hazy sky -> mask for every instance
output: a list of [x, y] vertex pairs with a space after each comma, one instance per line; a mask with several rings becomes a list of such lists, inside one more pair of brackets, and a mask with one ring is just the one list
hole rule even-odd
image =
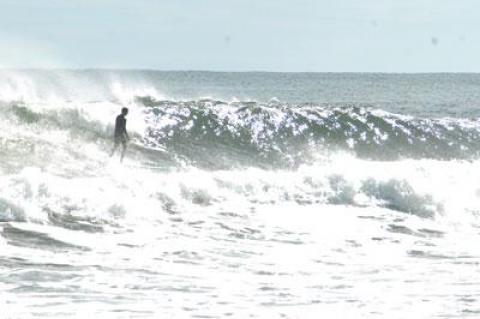
[[142, 68], [168, 70], [229, 70], [236, 71], [259, 70], [271, 71], [412, 72], [480, 72], [480, 2], [476, 0], [155, 0], [0, 0], [0, 67], [116, 68]]

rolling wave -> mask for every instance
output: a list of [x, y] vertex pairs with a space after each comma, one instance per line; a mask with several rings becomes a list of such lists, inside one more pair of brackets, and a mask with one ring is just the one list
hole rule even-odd
[[[293, 105], [273, 100], [269, 103], [247, 102], [226, 102], [207, 99], [190, 101], [158, 101], [151, 97], [137, 97], [135, 104], [129, 106], [135, 111], [129, 118], [129, 122], [137, 123], [132, 135], [137, 142], [132, 147], [155, 162], [155, 156], [160, 156], [159, 161], [164, 161], [165, 153], [155, 153], [155, 150], [165, 150], [191, 164], [205, 168], [222, 169], [234, 166], [295, 167], [303, 163], [313, 163], [322, 154], [339, 151], [347, 151], [361, 158], [375, 160], [396, 160], [405, 158], [446, 160], [457, 159], [476, 159], [480, 153], [480, 127], [477, 119], [447, 118], [421, 118], [390, 113], [364, 104], [337, 104], [331, 105], [299, 104]], [[71, 138], [85, 139], [107, 149], [112, 135], [112, 119], [119, 108], [118, 104], [109, 104], [110, 113], [99, 112], [106, 105], [94, 103], [77, 107], [66, 107], [38, 111], [27, 103], [9, 103], [4, 105], [2, 115], [15, 125], [42, 130], [62, 130], [67, 132]], [[172, 160], [174, 165], [180, 164], [177, 160]]]
[[315, 153], [325, 151], [348, 150], [362, 158], [378, 160], [394, 160], [402, 158], [459, 159], [475, 158], [479, 155], [480, 147], [477, 141], [480, 137], [480, 127], [477, 119], [440, 118], [436, 119], [420, 118], [395, 114], [360, 104], [326, 105], [314, 105], [310, 104], [292, 105], [273, 101], [266, 104], [254, 102], [228, 102], [205, 100], [184, 102], [156, 101], [149, 97], [138, 99], [145, 107], [144, 112], [148, 128], [144, 137], [145, 143], [152, 146], [164, 144], [180, 152], [188, 153], [187, 149], [211, 149], [225, 158], [231, 152], [237, 158], [244, 156], [251, 157], [256, 163], [295, 164], [315, 160]]

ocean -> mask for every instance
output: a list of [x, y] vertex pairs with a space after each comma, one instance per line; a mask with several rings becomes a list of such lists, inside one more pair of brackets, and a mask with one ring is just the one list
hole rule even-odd
[[[104, 318], [480, 318], [480, 74], [265, 73], [173, 72], [138, 70], [3, 70], [0, 74], [0, 318], [85, 318], [92, 315]], [[127, 129], [131, 137], [123, 164], [118, 153], [111, 158], [114, 122], [122, 107], [128, 107]]]

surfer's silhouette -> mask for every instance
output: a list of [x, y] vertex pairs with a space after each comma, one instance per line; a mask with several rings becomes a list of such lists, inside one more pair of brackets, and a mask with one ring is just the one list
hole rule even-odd
[[122, 162], [126, 151], [127, 143], [129, 137], [126, 130], [126, 119], [125, 117], [128, 113], [128, 108], [124, 107], [121, 110], [121, 114], [120, 114], [116, 117], [114, 135], [114, 146], [113, 148], [110, 156], [114, 155], [115, 151], [120, 144], [122, 144], [122, 149], [121, 153], [120, 162]]

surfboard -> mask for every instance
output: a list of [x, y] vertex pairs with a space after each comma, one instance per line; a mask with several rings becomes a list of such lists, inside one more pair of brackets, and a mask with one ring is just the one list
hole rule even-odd
[[167, 166], [159, 166], [151, 165], [135, 164], [130, 163], [126, 164], [123, 164], [123, 167], [133, 168], [149, 170], [165, 170], [165, 171], [169, 169]]
[[157, 145], [158, 146], [150, 146], [144, 145], [144, 144], [137, 141], [132, 141], [130, 144], [141, 149], [143, 149], [151, 151], [158, 151], [166, 153], [167, 151], [165, 148], [165, 147]]

